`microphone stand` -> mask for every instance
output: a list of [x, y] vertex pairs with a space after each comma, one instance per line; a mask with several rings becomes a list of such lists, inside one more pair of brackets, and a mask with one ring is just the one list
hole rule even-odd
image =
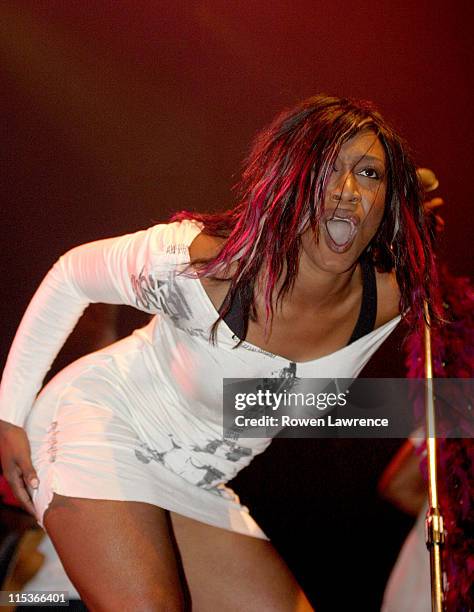
[[428, 306], [425, 301], [424, 306], [425, 319], [424, 336], [425, 360], [425, 401], [427, 458], [428, 474], [428, 494], [429, 508], [426, 516], [425, 525], [426, 544], [430, 554], [431, 592], [431, 612], [443, 612], [444, 606], [443, 582], [441, 549], [444, 543], [444, 535], [443, 519], [438, 502], [437, 475], [437, 446], [434, 402], [430, 320]]

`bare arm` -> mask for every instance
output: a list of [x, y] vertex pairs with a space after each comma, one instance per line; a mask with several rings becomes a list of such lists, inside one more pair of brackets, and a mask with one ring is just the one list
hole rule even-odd
[[401, 447], [383, 473], [378, 486], [379, 493], [386, 499], [405, 512], [415, 516], [419, 513], [425, 502], [427, 494], [426, 487], [419, 468], [420, 459], [415, 452], [415, 448], [411, 441], [407, 440]]

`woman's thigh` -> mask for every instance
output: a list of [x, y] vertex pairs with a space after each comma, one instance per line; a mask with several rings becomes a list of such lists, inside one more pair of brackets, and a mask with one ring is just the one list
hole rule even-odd
[[184, 601], [178, 566], [166, 512], [160, 508], [148, 503], [77, 498], [55, 494], [44, 516], [44, 525], [56, 548], [67, 573], [79, 592], [83, 600], [91, 611], [139, 610], [144, 612], [162, 610], [173, 611], [184, 610]]
[[175, 513], [170, 512], [174, 533], [180, 552], [193, 604], [193, 612], [208, 612], [215, 609], [221, 612], [308, 612], [313, 609], [285, 563], [269, 541], [244, 535], [207, 525]]

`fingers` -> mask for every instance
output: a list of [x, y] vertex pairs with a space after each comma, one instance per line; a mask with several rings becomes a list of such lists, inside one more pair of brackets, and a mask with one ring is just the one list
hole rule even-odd
[[37, 489], [39, 484], [39, 480], [35, 469], [32, 464], [30, 456], [28, 452], [28, 457], [19, 462], [19, 482], [18, 480], [19, 491], [21, 495], [20, 501], [24, 504], [25, 508], [34, 515], [35, 511], [31, 498], [26, 487], [28, 485], [34, 489]]
[[25, 510], [35, 516], [35, 509], [26, 486], [30, 486], [34, 489], [38, 488], [39, 482], [38, 477], [29, 457], [25, 458], [21, 461], [11, 456], [8, 459], [2, 456], [2, 465], [5, 478], [9, 484], [13, 494]]
[[17, 465], [9, 474], [5, 474], [15, 496], [25, 509], [34, 516], [36, 515], [35, 508], [25, 485], [20, 468]]
[[425, 202], [424, 203], [424, 207], [425, 211], [430, 211], [443, 205], [444, 205], [444, 201], [442, 198], [438, 197]]
[[14, 460], [19, 469], [24, 481], [33, 488], [38, 488], [39, 480], [31, 458], [31, 448], [27, 436], [22, 433], [20, 439], [16, 441], [15, 448], [17, 451], [14, 456]]
[[441, 206], [444, 205], [444, 201], [441, 197], [437, 197], [423, 203], [424, 209], [425, 214], [433, 214], [434, 218], [434, 225], [436, 232], [442, 232], [444, 228], [445, 224], [444, 219], [438, 214], [434, 211]]
[[27, 511], [35, 516], [35, 509], [28, 491], [27, 486], [35, 489], [39, 486], [39, 480], [36, 471], [32, 463], [30, 445], [25, 431], [21, 428], [3, 423], [0, 428], [1, 432], [2, 455], [1, 458], [3, 470], [6, 480], [10, 485], [13, 493], [18, 500]]
[[39, 480], [36, 472], [31, 461], [31, 458], [28, 452], [28, 457], [22, 458], [24, 459], [18, 461], [19, 468], [25, 482], [33, 488], [36, 489], [39, 484]]
[[436, 231], [440, 232], [444, 230], [445, 225], [445, 221], [444, 220], [441, 216], [436, 214], [435, 217], [435, 225]]

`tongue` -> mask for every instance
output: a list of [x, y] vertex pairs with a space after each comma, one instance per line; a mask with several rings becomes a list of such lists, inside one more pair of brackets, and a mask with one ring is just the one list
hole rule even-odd
[[336, 219], [331, 219], [326, 222], [326, 227], [329, 234], [331, 238], [338, 246], [342, 246], [349, 242], [352, 232], [352, 224], [348, 221]]

